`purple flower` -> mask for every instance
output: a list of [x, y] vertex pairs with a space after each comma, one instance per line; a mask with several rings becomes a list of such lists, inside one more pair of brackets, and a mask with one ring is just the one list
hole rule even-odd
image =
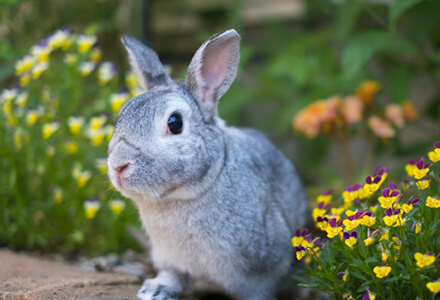
[[424, 166], [424, 160], [425, 159], [421, 158], [416, 162], [416, 167], [420, 170], [430, 168], [432, 165], [432, 163], [426, 163]]
[[436, 148], [440, 148], [440, 141], [439, 141], [435, 143], [434, 144]]

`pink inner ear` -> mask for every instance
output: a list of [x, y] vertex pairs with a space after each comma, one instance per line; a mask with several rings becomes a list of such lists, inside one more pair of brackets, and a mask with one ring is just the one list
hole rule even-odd
[[205, 49], [205, 53], [203, 57], [203, 62], [201, 70], [201, 74], [204, 80], [203, 93], [203, 102], [210, 101], [214, 101], [217, 99], [213, 99], [216, 91], [221, 85], [224, 81], [229, 68], [230, 62], [230, 52], [228, 48], [228, 43], [220, 43], [222, 44], [212, 45], [209, 49]]

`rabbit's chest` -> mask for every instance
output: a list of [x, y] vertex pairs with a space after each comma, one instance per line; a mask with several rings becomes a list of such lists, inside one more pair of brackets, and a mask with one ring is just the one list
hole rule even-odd
[[201, 219], [194, 215], [190, 216], [177, 218], [171, 216], [159, 218], [152, 224], [151, 220], [146, 221], [146, 230], [151, 239], [153, 248], [153, 260], [157, 258], [167, 264], [183, 272], [189, 272], [192, 276], [208, 279], [214, 277], [214, 270], [218, 271], [225, 264], [224, 257], [232, 257], [227, 248], [216, 233], [215, 226], [210, 226], [209, 220]]

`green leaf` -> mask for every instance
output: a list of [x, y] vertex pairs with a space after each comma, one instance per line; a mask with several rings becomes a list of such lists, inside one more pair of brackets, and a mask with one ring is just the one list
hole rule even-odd
[[403, 39], [388, 32], [382, 31], [370, 31], [368, 32], [364, 32], [357, 35], [349, 41], [343, 52], [342, 63], [345, 75], [348, 77], [352, 76], [357, 73], [372, 56], [377, 53], [397, 54], [416, 54], [416, 49], [409, 43]]
[[403, 67], [404, 66], [396, 66], [398, 67], [391, 68], [388, 73], [388, 83], [387, 88], [389, 88], [390, 97], [393, 103], [401, 103], [408, 98], [411, 86], [411, 73], [407, 66]]
[[345, 1], [338, 6], [338, 17], [336, 18], [336, 22], [335, 26], [337, 36], [344, 38], [348, 36], [355, 28], [356, 21], [357, 21], [362, 10], [362, 7], [355, 1]]
[[422, 0], [397, 0], [393, 1], [389, 9], [389, 19], [392, 25], [396, 24], [400, 16], [420, 2], [422, 2]]

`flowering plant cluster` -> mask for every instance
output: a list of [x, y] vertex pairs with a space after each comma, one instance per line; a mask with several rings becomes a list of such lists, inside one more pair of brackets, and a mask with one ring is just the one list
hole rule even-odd
[[297, 230], [292, 242], [298, 260], [304, 259], [307, 266], [305, 271], [310, 277], [302, 279], [303, 285], [318, 288], [329, 293], [336, 299], [433, 299], [440, 291], [440, 201], [439, 197], [440, 187], [439, 167], [440, 157], [440, 142], [436, 142], [433, 149], [427, 154], [431, 162], [425, 162], [424, 158], [409, 160], [405, 168], [410, 179], [405, 181], [399, 186], [392, 181], [387, 182], [388, 168], [378, 167], [372, 175], [366, 177], [364, 182], [348, 186], [340, 198], [333, 197], [333, 190], [323, 192], [317, 199], [318, 203], [312, 214], [319, 237], [314, 239], [305, 231]]
[[[113, 124], [122, 105], [130, 98], [143, 92], [132, 72], [121, 74], [114, 62], [102, 61], [102, 52], [95, 35], [76, 35], [66, 28], [55, 32], [31, 48], [30, 53], [16, 62], [17, 86], [4, 90], [0, 95], [0, 168], [0, 203], [2, 208], [0, 220], [0, 245], [30, 249], [50, 249], [62, 245], [67, 253], [85, 247], [99, 251], [118, 250], [121, 240], [127, 239], [122, 224], [129, 221], [133, 222], [136, 215], [123, 213], [126, 203], [110, 185], [107, 178], [106, 145], [113, 132]], [[92, 234], [92, 225], [95, 229]]]
[[386, 139], [394, 137], [396, 133], [396, 129], [402, 128], [406, 121], [414, 121], [418, 116], [418, 112], [409, 101], [405, 101], [402, 105], [394, 104], [388, 104], [383, 109], [379, 108], [379, 103], [373, 98], [380, 89], [379, 83], [375, 81], [364, 81], [357, 89], [355, 94], [342, 98], [338, 96], [334, 96], [324, 100], [319, 100], [309, 105], [302, 110], [294, 117], [293, 124], [293, 128], [298, 132], [310, 137], [315, 137], [320, 134], [335, 135], [343, 134], [347, 130], [354, 130], [349, 133], [354, 135], [366, 125], [373, 134], [379, 138]]

